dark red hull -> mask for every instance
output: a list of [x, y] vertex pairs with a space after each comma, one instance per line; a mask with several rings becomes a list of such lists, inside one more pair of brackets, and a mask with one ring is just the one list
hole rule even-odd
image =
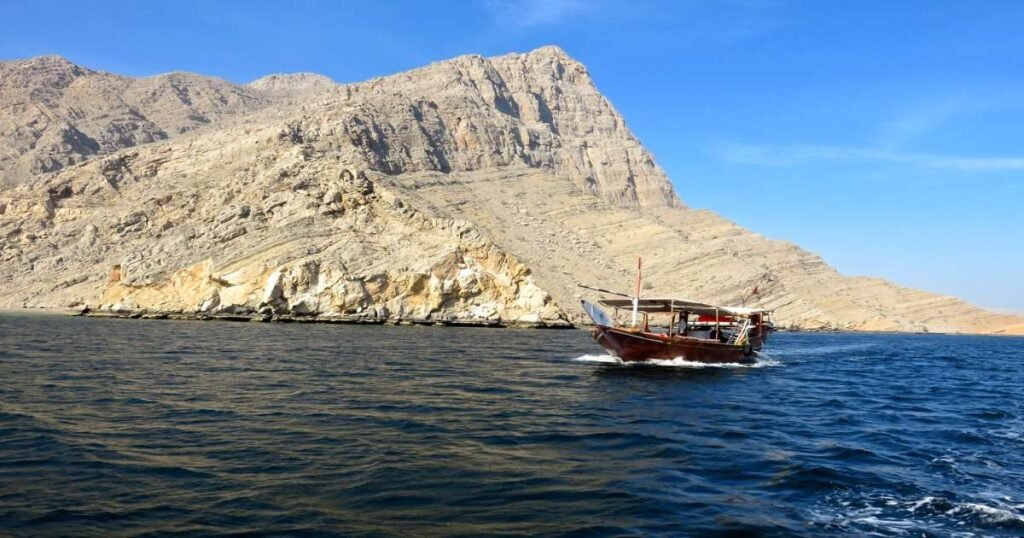
[[748, 344], [741, 346], [724, 343], [714, 340], [677, 336], [670, 337], [664, 334], [633, 331], [597, 325], [592, 332], [595, 341], [615, 356], [624, 361], [640, 361], [652, 359], [673, 359], [680, 358], [687, 361], [710, 363], [733, 363], [750, 362], [754, 360], [753, 354], [762, 348], [767, 333], [765, 329], [758, 334], [752, 335]]

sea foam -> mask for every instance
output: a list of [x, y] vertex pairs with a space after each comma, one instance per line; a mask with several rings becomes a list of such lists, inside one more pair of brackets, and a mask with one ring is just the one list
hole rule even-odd
[[747, 363], [708, 363], [686, 360], [680, 357], [669, 359], [650, 359], [642, 361], [625, 361], [610, 355], [584, 355], [572, 359], [572, 361], [613, 365], [630, 367], [635, 366], [651, 366], [700, 369], [709, 368], [741, 368], [745, 369], [752, 368], [760, 368], [776, 366], [781, 366], [781, 362], [763, 355], [758, 356], [755, 361]]

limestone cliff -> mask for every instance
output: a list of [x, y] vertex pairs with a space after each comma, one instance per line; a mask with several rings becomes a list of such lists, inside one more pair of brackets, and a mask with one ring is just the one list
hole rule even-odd
[[[660, 168], [593, 83], [584, 66], [554, 47], [489, 59], [467, 56], [361, 84], [339, 85], [315, 76], [272, 76], [241, 87], [221, 88], [245, 106], [229, 107], [202, 129], [176, 128], [170, 118], [152, 122], [167, 135], [78, 154], [71, 145], [52, 150], [73, 162], [36, 170], [24, 163], [41, 155], [33, 149], [18, 153], [6, 170], [19, 185], [0, 192], [0, 306], [68, 307], [76, 304], [109, 311], [186, 312], [229, 315], [544, 323], [580, 320], [578, 281], [627, 288], [637, 254], [646, 256], [646, 292], [733, 303], [743, 300], [755, 285], [761, 292], [753, 301], [776, 310], [782, 325], [805, 328], [962, 332], [1011, 331], [1022, 319], [988, 312], [951, 298], [903, 288], [877, 279], [843, 277], [811, 252], [749, 232], [707, 211], [685, 208]], [[3, 144], [25, 138], [11, 115]]]
[[[471, 224], [449, 218], [428, 218], [405, 204], [393, 191], [373, 181], [341, 155], [326, 156], [297, 141], [293, 130], [271, 127], [202, 138], [186, 144], [157, 146], [100, 159], [9, 192], [14, 196], [0, 203], [0, 232], [7, 238], [0, 262], [16, 293], [27, 306], [90, 305], [101, 310], [272, 316], [312, 316], [365, 320], [506, 321], [555, 324], [564, 322], [549, 294], [535, 285], [529, 269], [485, 239]], [[196, 169], [217, 168], [217, 174], [194, 173]]]

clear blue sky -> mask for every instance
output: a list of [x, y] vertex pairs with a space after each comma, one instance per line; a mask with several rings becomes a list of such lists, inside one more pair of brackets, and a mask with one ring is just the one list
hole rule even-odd
[[192, 71], [244, 82], [272, 72], [314, 71], [344, 82], [359, 81], [467, 53], [494, 55], [556, 43], [588, 66], [592, 75], [668, 173], [685, 203], [713, 210], [769, 237], [789, 240], [819, 253], [844, 273], [881, 276], [911, 286], [960, 296], [983, 306], [1024, 311], [1024, 243], [1021, 219], [1024, 197], [1024, 1], [972, 1], [680, 0], [506, 0], [439, 3], [417, 2], [65, 2], [0, 0], [0, 59], [58, 53], [86, 66], [136, 76], [176, 70]]

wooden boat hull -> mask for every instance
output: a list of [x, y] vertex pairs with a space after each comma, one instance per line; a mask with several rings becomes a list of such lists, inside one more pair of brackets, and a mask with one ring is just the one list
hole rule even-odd
[[739, 346], [712, 340], [678, 336], [669, 337], [663, 334], [647, 333], [597, 325], [591, 333], [597, 343], [623, 361], [642, 361], [652, 359], [680, 359], [688, 361], [707, 363], [735, 363], [752, 362], [754, 353], [762, 348], [767, 332], [751, 336], [749, 345]]

